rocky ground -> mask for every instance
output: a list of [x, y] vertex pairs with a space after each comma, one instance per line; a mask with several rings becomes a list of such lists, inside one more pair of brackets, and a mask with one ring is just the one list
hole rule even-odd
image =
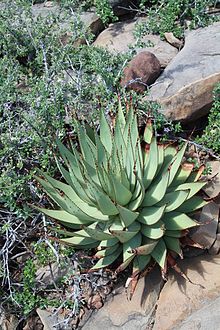
[[203, 255], [189, 259], [179, 264], [194, 284], [187, 282], [175, 274], [171, 272], [168, 280], [165, 284], [162, 283], [160, 274], [156, 271], [146, 278], [141, 279], [137, 289], [132, 300], [128, 302], [125, 292], [120, 290], [111, 298], [107, 302], [102, 309], [94, 313], [86, 322], [82, 327], [82, 329], [90, 330], [95, 329], [108, 329], [114, 330], [119, 329], [128, 330], [136, 328], [142, 330], [154, 330], [189, 329], [194, 330], [201, 329], [205, 330], [210, 329], [219, 329], [219, 300], [220, 290], [219, 267], [220, 261], [218, 256]]

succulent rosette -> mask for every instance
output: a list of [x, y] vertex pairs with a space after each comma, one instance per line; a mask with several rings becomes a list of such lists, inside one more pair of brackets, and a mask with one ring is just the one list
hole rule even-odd
[[63, 179], [62, 183], [46, 174], [41, 172], [41, 177], [36, 177], [49, 197], [54, 201], [58, 209], [51, 210], [40, 208], [43, 213], [57, 220], [64, 226], [72, 230], [67, 232], [69, 236], [60, 240], [65, 243], [70, 244], [79, 249], [85, 249], [96, 248], [96, 256], [98, 260], [92, 269], [97, 269], [109, 266], [119, 258], [124, 259], [118, 269], [123, 271], [132, 261], [134, 274], [141, 272], [153, 259], [161, 268], [165, 270], [169, 254], [174, 254], [182, 255], [181, 238], [188, 229], [199, 224], [188, 215], [205, 205], [204, 200], [195, 194], [204, 186], [205, 182], [198, 181], [203, 169], [194, 172], [192, 164], [183, 162], [183, 157], [188, 143], [182, 146], [179, 150], [172, 145], [158, 143], [153, 133], [152, 123], [148, 119], [143, 135], [139, 134], [136, 112], [130, 108], [125, 116], [120, 103], [113, 130], [102, 112], [100, 116], [100, 128], [99, 133], [75, 121], [78, 136], [79, 148], [73, 146], [71, 150], [66, 148], [58, 139], [57, 143], [62, 160], [56, 160]]

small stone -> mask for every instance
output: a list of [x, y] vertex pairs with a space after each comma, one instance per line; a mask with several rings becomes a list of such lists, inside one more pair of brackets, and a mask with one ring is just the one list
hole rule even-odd
[[54, 2], [52, 1], [47, 1], [44, 3], [44, 7], [45, 7], [49, 8], [54, 6]]
[[13, 330], [17, 329], [17, 327], [19, 323], [19, 321], [15, 315], [11, 314], [12, 315], [6, 315], [0, 308], [0, 329], [3, 330]]
[[168, 42], [173, 46], [179, 50], [180, 49], [183, 47], [183, 42], [175, 37], [172, 32], [167, 33], [169, 32], [165, 33], [164, 34], [164, 35], [167, 41]]
[[103, 302], [101, 296], [98, 294], [96, 294], [92, 296], [88, 299], [88, 301], [87, 305], [89, 309], [99, 309], [103, 306]]
[[155, 55], [147, 51], [143, 51], [134, 57], [127, 65], [123, 71], [123, 76], [121, 82], [121, 86], [131, 90], [134, 90], [138, 92], [144, 92], [148, 86], [155, 82], [155, 81], [160, 74], [161, 67], [159, 61]]

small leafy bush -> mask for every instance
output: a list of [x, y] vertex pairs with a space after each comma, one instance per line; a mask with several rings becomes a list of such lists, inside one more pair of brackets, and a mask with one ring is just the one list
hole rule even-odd
[[34, 264], [33, 260], [28, 260], [25, 265], [23, 271], [23, 286], [19, 293], [18, 291], [14, 294], [14, 298], [19, 307], [22, 309], [23, 315], [27, 316], [33, 309], [41, 304], [43, 304], [43, 298], [40, 297], [36, 292], [36, 280], [35, 276], [36, 272], [36, 267]]
[[80, 154], [73, 145], [71, 152], [58, 139], [57, 143], [62, 158], [62, 162], [57, 159], [56, 162], [65, 182], [59, 181], [40, 171], [41, 176], [35, 177], [47, 194], [59, 209], [51, 210], [36, 207], [48, 216], [57, 220], [72, 231], [65, 232], [67, 237], [60, 240], [79, 249], [98, 248], [95, 257], [100, 260], [92, 267], [93, 270], [109, 266], [118, 259], [122, 260], [116, 271], [122, 271], [131, 263], [133, 263], [132, 279], [136, 279], [142, 270], [153, 260], [165, 271], [169, 265], [174, 264], [173, 253], [182, 257], [182, 245], [190, 228], [199, 225], [186, 214], [191, 213], [206, 204], [201, 197], [193, 196], [207, 183], [198, 181], [203, 171], [203, 167], [197, 171], [193, 171], [193, 164], [187, 163], [181, 163], [187, 144], [183, 145], [179, 151], [174, 146], [157, 143], [157, 139], [153, 135], [153, 127], [149, 119], [143, 135], [139, 135], [136, 115], [133, 108], [129, 108], [125, 118], [120, 104], [113, 133], [102, 111], [100, 117], [100, 134], [88, 127], [84, 127], [75, 121], [79, 142]]
[[152, 2], [152, 6], [148, 7], [148, 2], [142, 1], [140, 5], [141, 10], [147, 14], [148, 18], [147, 22], [143, 24], [138, 25], [137, 30], [142, 34], [151, 32], [160, 34], [163, 39], [165, 32], [173, 32], [176, 37], [184, 37], [184, 31], [186, 28], [195, 29], [199, 27], [203, 27], [208, 25], [214, 21], [218, 19], [218, 16], [213, 16], [208, 13], [208, 7], [216, 7], [216, 2], [212, 0], [202, 0], [196, 1], [189, 0], [185, 1], [179, 0], [163, 0], [161, 1], [156, 1]]
[[114, 15], [112, 7], [110, 5], [108, 0], [95, 0], [94, 3], [94, 4], [96, 8], [96, 12], [101, 18], [104, 24], [106, 24], [112, 21], [116, 21], [117, 19], [118, 18]]
[[83, 1], [79, 0], [60, 0], [60, 5], [65, 8], [71, 8], [76, 11], [85, 11], [92, 8], [92, 7], [96, 9], [95, 10], [97, 14], [102, 20], [102, 22], [106, 25], [111, 22], [117, 21], [117, 17], [114, 15], [112, 6], [110, 5], [108, 0], [87, 0]]
[[197, 138], [197, 142], [208, 148], [212, 149], [216, 153], [220, 154], [220, 84], [218, 84], [214, 90], [213, 95], [213, 104], [208, 116], [208, 123], [204, 131], [203, 132], [202, 136]]

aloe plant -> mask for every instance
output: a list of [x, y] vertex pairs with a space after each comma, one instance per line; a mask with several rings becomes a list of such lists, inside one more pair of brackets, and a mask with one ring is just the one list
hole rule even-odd
[[95, 131], [76, 122], [80, 152], [74, 146], [70, 152], [58, 139], [57, 143], [63, 162], [56, 159], [57, 165], [66, 183], [56, 180], [41, 171], [41, 176], [36, 178], [47, 194], [57, 205], [60, 209], [52, 210], [40, 208], [43, 213], [59, 221], [62, 225], [71, 229], [61, 241], [81, 249], [96, 248], [96, 256], [98, 260], [92, 269], [97, 269], [109, 266], [121, 255], [123, 260], [117, 270], [124, 270], [132, 261], [134, 277], [139, 274], [153, 259], [164, 271], [173, 253], [182, 256], [181, 238], [187, 233], [187, 229], [199, 225], [188, 214], [202, 207], [205, 203], [202, 198], [194, 195], [206, 184], [198, 180], [204, 168], [193, 172], [193, 165], [182, 161], [187, 144], [183, 145], [179, 150], [172, 145], [165, 145], [158, 143], [153, 133], [153, 128], [150, 120], [147, 121], [143, 136], [139, 134], [136, 113], [130, 108], [125, 117], [120, 103], [115, 125], [112, 130], [103, 113], [100, 114], [100, 130], [99, 134]]

